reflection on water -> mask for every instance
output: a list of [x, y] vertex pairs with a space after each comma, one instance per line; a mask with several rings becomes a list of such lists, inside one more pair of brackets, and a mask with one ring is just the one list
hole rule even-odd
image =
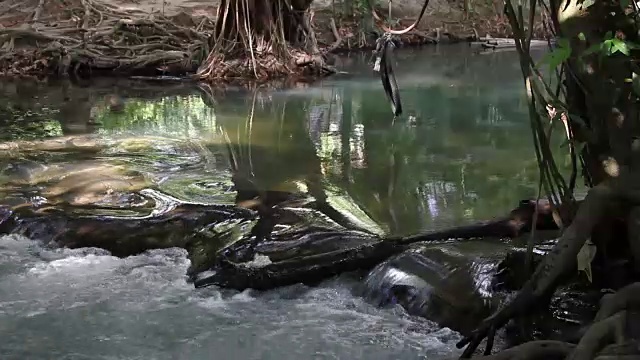
[[[436, 48], [399, 54], [398, 79], [406, 115], [392, 123], [390, 106], [376, 77], [356, 58], [342, 61], [351, 76], [333, 78], [309, 87], [270, 92], [232, 91], [219, 95], [184, 84], [151, 84], [133, 81], [124, 84], [101, 83], [91, 87], [68, 86], [44, 88], [27, 83], [0, 83], [0, 139], [18, 141], [0, 148], [0, 197], [7, 203], [36, 202], [117, 209], [148, 206], [143, 189], [154, 188], [182, 201], [223, 204], [249, 204], [257, 198], [268, 205], [287, 197], [282, 194], [306, 194], [336, 210], [352, 225], [381, 233], [405, 234], [466, 223], [504, 214], [522, 199], [536, 196], [537, 169], [515, 53], [473, 56], [465, 49], [453, 47], [446, 52]], [[340, 293], [342, 313], [315, 314], [318, 296], [335, 296], [335, 284], [298, 296], [295, 305], [298, 315], [286, 314], [287, 325], [280, 328], [255, 323], [275, 321], [277, 311], [289, 311], [268, 298], [257, 305], [233, 305], [233, 299], [215, 305], [233, 307], [229, 321], [215, 317], [204, 321], [186, 301], [213, 306], [210, 300], [168, 299], [181, 304], [175, 308], [137, 314], [142, 318], [171, 327], [174, 319], [186, 316], [199, 319], [191, 341], [184, 337], [183, 347], [225, 344], [233, 336], [239, 348], [255, 346], [252, 350], [236, 350], [241, 358], [277, 358], [252, 352], [265, 345], [256, 345], [258, 330], [231, 331], [229, 338], [215, 327], [270, 327], [269, 336], [287, 341], [313, 318], [320, 323], [294, 340], [310, 344], [294, 356], [283, 351], [281, 358], [308, 357], [314, 353], [322, 358], [345, 358], [347, 346], [319, 353], [323, 343], [335, 344], [335, 332], [317, 330], [323, 327], [354, 329], [358, 312], [374, 312], [379, 327], [393, 326], [388, 313], [375, 311]], [[0, 279], [0, 317], [6, 317], [5, 307], [33, 300], [19, 296], [5, 297], [13, 291], [25, 291], [27, 297], [39, 297], [35, 278], [74, 261], [49, 260], [23, 269], [21, 264], [34, 262], [30, 254], [15, 253], [8, 247], [0, 247], [0, 268], [16, 274]], [[422, 335], [392, 334], [359, 351], [368, 358], [398, 358], [430, 353], [438, 336], [429, 325]], [[0, 331], [30, 332], [33, 342], [45, 335], [28, 329], [39, 324], [21, 317], [38, 310], [54, 323], [70, 313], [74, 322], [82, 321], [82, 311], [56, 307], [35, 310], [26, 305], [9, 319], [0, 321]], [[109, 274], [104, 283], [98, 278], [92, 280], [124, 297], [139, 293], [138, 284], [117, 271], [138, 271], [112, 258], [83, 255], [86, 261], [98, 260]], [[92, 294], [89, 320], [108, 326], [116, 325], [104, 316], [125, 306], [100, 290], [82, 289]], [[41, 143], [18, 142], [62, 136], [75, 136], [86, 145], [52, 151]], [[175, 279], [162, 284], [174, 295], [195, 291]], [[368, 340], [348, 332], [337, 332], [357, 346]], [[450, 338], [437, 346], [452, 352]], [[17, 353], [17, 338], [6, 348]], [[105, 339], [121, 345], [127, 342], [121, 338]], [[196, 351], [193, 358], [206, 358], [206, 354]], [[325, 337], [322, 343], [309, 340], [317, 336]], [[163, 276], [152, 271], [144, 276]], [[267, 313], [261, 320], [260, 308]], [[54, 293], [66, 290], [56, 287]]]
[[[220, 201], [220, 192], [227, 186], [233, 173], [253, 188], [263, 190], [297, 191], [302, 184], [314, 196], [344, 199], [388, 232], [407, 233], [457, 224], [502, 214], [520, 199], [535, 196], [536, 168], [518, 70], [510, 53], [471, 57], [465, 50], [453, 48], [451, 56], [443, 56], [431, 48], [422, 56], [400, 53], [399, 79], [405, 109], [415, 120], [408, 121], [406, 115], [392, 126], [389, 106], [375, 77], [365, 74], [348, 79], [335, 78], [309, 88], [251, 94], [239, 91], [212, 97], [179, 86], [175, 95], [149, 99], [158, 86], [140, 85], [127, 88], [93, 88], [37, 89], [25, 84], [3, 85], [4, 94], [15, 93], [5, 99], [4, 113], [11, 114], [32, 104], [34, 116], [4, 116], [4, 138], [33, 138], [77, 133], [78, 127], [107, 139], [131, 138], [124, 145], [101, 152], [101, 157], [143, 173], [162, 189], [183, 200], [207, 202], [207, 198]], [[108, 100], [117, 95], [124, 104], [123, 109], [112, 110]], [[147, 86], [145, 98], [136, 98]]]

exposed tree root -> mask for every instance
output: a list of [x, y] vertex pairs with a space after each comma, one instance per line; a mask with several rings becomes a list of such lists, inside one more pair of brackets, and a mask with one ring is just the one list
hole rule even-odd
[[607, 294], [603, 296], [599, 310], [595, 317], [594, 321], [601, 321], [611, 316], [620, 311], [631, 309], [640, 309], [640, 282], [637, 282], [620, 289], [615, 294]]
[[[17, 27], [0, 29], [0, 75], [6, 76], [41, 75], [55, 74], [80, 76], [102, 71], [121, 74], [180, 75], [195, 71], [208, 51], [207, 41], [214, 28], [213, 22], [206, 18], [198, 21], [185, 14], [170, 18], [155, 14], [149, 14], [131, 10], [124, 10], [98, 0], [73, 0], [62, 14], [59, 8], [45, 1], [24, 3], [33, 7], [32, 24], [22, 24]], [[47, 26], [37, 23], [42, 16], [55, 17], [57, 21], [47, 21]]]
[[197, 75], [199, 79], [210, 81], [219, 80], [230, 80], [245, 78], [251, 74], [259, 81], [296, 75], [303, 76], [323, 76], [335, 71], [325, 64], [323, 54], [320, 53], [310, 21], [308, 11], [311, 1], [307, 0], [259, 0], [255, 1], [241, 0], [223, 0], [218, 9], [218, 21], [208, 57], [198, 70]]
[[640, 358], [640, 308], [640, 283], [636, 283], [619, 290], [617, 293], [608, 295], [602, 299], [600, 310], [594, 321], [580, 339], [577, 345], [554, 341], [532, 341], [505, 350], [496, 354], [477, 357], [478, 359], [487, 360], [559, 359], [568, 360], [607, 360], [636, 359]]
[[[611, 203], [614, 199], [614, 190], [607, 182], [591, 189], [579, 208], [572, 223], [564, 232], [550, 253], [545, 256], [530, 279], [512, 300], [496, 313], [485, 320], [474, 333], [457, 344], [460, 347], [468, 345], [461, 357], [465, 358], [470, 357], [482, 340], [488, 336], [493, 337], [497, 329], [501, 328], [514, 317], [525, 314], [540, 305], [541, 301], [548, 298], [555, 289], [562, 277], [576, 267], [576, 259], [578, 253], [597, 225], [607, 212]], [[485, 352], [490, 352], [492, 347], [489, 343]]]
[[625, 334], [624, 330], [627, 319], [627, 311], [622, 311], [594, 323], [583, 336], [577, 346], [567, 358], [567, 360], [589, 360], [594, 358], [599, 351], [612, 342], [623, 343], [625, 338]]
[[[625, 175], [609, 182], [604, 182], [591, 189], [579, 208], [572, 223], [566, 229], [552, 251], [544, 257], [532, 277], [512, 300], [500, 310], [485, 320], [473, 334], [460, 342], [458, 346], [468, 345], [461, 357], [470, 357], [484, 338], [488, 337], [485, 355], [491, 351], [492, 343], [491, 339], [494, 335], [496, 330], [503, 326], [511, 319], [517, 316], [524, 315], [542, 304], [552, 294], [562, 277], [570, 273], [575, 267], [578, 252], [599, 224], [612, 209], [611, 205], [621, 200], [625, 200], [632, 204], [637, 203], [637, 197], [631, 176]], [[578, 360], [593, 359], [600, 350], [614, 339], [617, 344], [623, 343], [627, 338], [622, 328], [628, 324], [629, 309], [636, 309], [640, 307], [640, 286], [635, 283], [622, 289], [614, 295], [608, 295], [602, 299], [602, 308], [596, 317], [596, 321], [583, 337], [580, 343], [567, 359]], [[633, 336], [640, 337], [640, 333]]]
[[541, 341], [532, 341], [505, 350], [496, 354], [477, 357], [476, 359], [483, 360], [562, 360], [573, 351], [575, 345], [569, 343], [558, 341], [543, 340]]
[[[195, 19], [183, 13], [172, 18], [119, 8], [99, 0], [71, 0], [71, 6], [66, 6], [64, 15], [60, 14], [60, 9], [44, 1], [35, 1], [13, 4], [22, 11], [30, 9], [33, 15], [30, 24], [19, 24], [15, 27], [0, 29], [0, 76], [46, 75], [50, 74], [84, 76], [98, 72], [118, 73], [124, 75], [179, 75], [194, 74], [201, 80], [268, 80], [298, 75], [315, 77], [329, 74], [335, 71], [324, 62], [324, 57], [318, 48], [307, 11], [311, 2], [307, 0], [287, 1], [258, 1], [236, 0], [223, 1], [218, 10], [218, 24], [207, 18]], [[38, 21], [44, 17], [58, 17], [55, 22], [47, 21], [45, 26]]]

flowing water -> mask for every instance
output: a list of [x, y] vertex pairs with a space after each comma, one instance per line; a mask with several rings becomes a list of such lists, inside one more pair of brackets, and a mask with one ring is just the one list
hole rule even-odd
[[[212, 94], [183, 85], [128, 83], [125, 87], [111, 84], [38, 86], [24, 82], [0, 84], [0, 141], [28, 140], [70, 136], [92, 144], [80, 151], [22, 151], [0, 146], [0, 200], [6, 204], [45, 201], [78, 207], [97, 203], [114, 205], [107, 211], [130, 211], [146, 201], [135, 193], [151, 187], [179, 200], [202, 203], [233, 204], [237, 196], [232, 176], [239, 174], [264, 190], [299, 191], [326, 195], [331, 204], [361, 226], [383, 233], [405, 234], [463, 224], [507, 213], [520, 199], [536, 197], [536, 166], [516, 54], [473, 55], [465, 46], [399, 52], [397, 70], [405, 114], [394, 121], [380, 83], [361, 57], [342, 59], [342, 66], [350, 72], [310, 86], [300, 86], [289, 90], [251, 92], [239, 89]], [[294, 286], [266, 292], [194, 289], [185, 276], [189, 263], [186, 251], [178, 248], [151, 251], [127, 258], [117, 258], [98, 248], [52, 249], [22, 236], [0, 236], [0, 358], [5, 359], [410, 359], [443, 359], [455, 357], [458, 334], [424, 319], [409, 316], [399, 307], [378, 309], [353, 293], [356, 280], [346, 275], [314, 287]], [[126, 102], [109, 109], [107, 98], [115, 93]]]

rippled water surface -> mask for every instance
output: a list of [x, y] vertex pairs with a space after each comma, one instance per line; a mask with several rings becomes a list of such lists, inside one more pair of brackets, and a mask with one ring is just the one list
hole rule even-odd
[[[69, 206], [71, 210], [130, 214], [149, 210], [144, 190], [155, 189], [179, 201], [234, 205], [245, 189], [238, 178], [266, 191], [305, 191], [315, 197], [322, 196], [358, 225], [382, 233], [404, 234], [462, 224], [503, 214], [523, 199], [535, 196], [536, 168], [515, 54], [474, 55], [465, 48], [452, 47], [400, 53], [398, 73], [405, 114], [393, 123], [381, 85], [359, 58], [346, 59], [344, 66], [352, 75], [335, 77], [314, 85], [276, 92], [229, 91], [223, 94], [178, 84], [96, 83], [87, 87], [65, 84], [53, 87], [40, 87], [26, 83], [0, 84], [0, 141], [26, 141], [72, 135], [75, 151], [20, 150], [0, 145], [0, 199], [11, 205], [38, 201]], [[399, 308], [376, 309], [354, 293], [357, 280], [346, 275], [313, 288], [300, 285], [263, 293], [194, 288], [185, 278], [189, 260], [183, 249], [155, 250], [121, 260], [100, 249], [51, 249], [25, 238], [14, 235], [0, 237], [0, 352], [2, 359], [287, 359], [445, 359], [453, 356], [459, 335], [423, 319], [412, 317]], [[125, 101], [108, 108], [113, 94]]]
[[349, 281], [333, 281], [319, 288], [293, 287], [263, 294], [247, 291], [240, 293], [220, 291], [216, 289], [195, 290], [183, 279], [188, 263], [185, 251], [171, 249], [123, 259], [115, 258], [96, 250], [50, 251], [40, 249], [28, 240], [5, 237], [2, 241], [1, 311], [3, 340], [0, 349], [5, 359], [97, 359], [277, 359], [314, 358], [329, 359], [350, 357], [375, 359], [412, 358], [419, 354], [437, 357], [451, 352], [457, 335], [448, 329], [437, 330], [427, 322], [409, 318], [397, 310], [378, 310], [350, 294]]

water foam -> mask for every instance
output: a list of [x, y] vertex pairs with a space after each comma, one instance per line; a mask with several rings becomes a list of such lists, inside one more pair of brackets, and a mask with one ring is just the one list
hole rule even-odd
[[16, 266], [15, 271], [0, 274], [0, 334], [6, 334], [0, 344], [0, 352], [12, 358], [46, 359], [51, 358], [143, 358], [166, 359], [210, 359], [213, 353], [218, 358], [266, 359], [333, 358], [399, 359], [427, 356], [431, 359], [447, 358], [455, 351], [454, 342], [460, 336], [447, 329], [439, 329], [431, 322], [409, 316], [402, 308], [380, 309], [353, 295], [353, 281], [339, 278], [316, 288], [296, 285], [266, 292], [248, 290], [240, 292], [215, 288], [197, 289], [188, 283], [185, 276], [189, 263], [186, 252], [181, 249], [156, 250], [122, 259], [98, 249], [46, 249], [25, 238], [13, 235], [0, 238], [0, 258]]

